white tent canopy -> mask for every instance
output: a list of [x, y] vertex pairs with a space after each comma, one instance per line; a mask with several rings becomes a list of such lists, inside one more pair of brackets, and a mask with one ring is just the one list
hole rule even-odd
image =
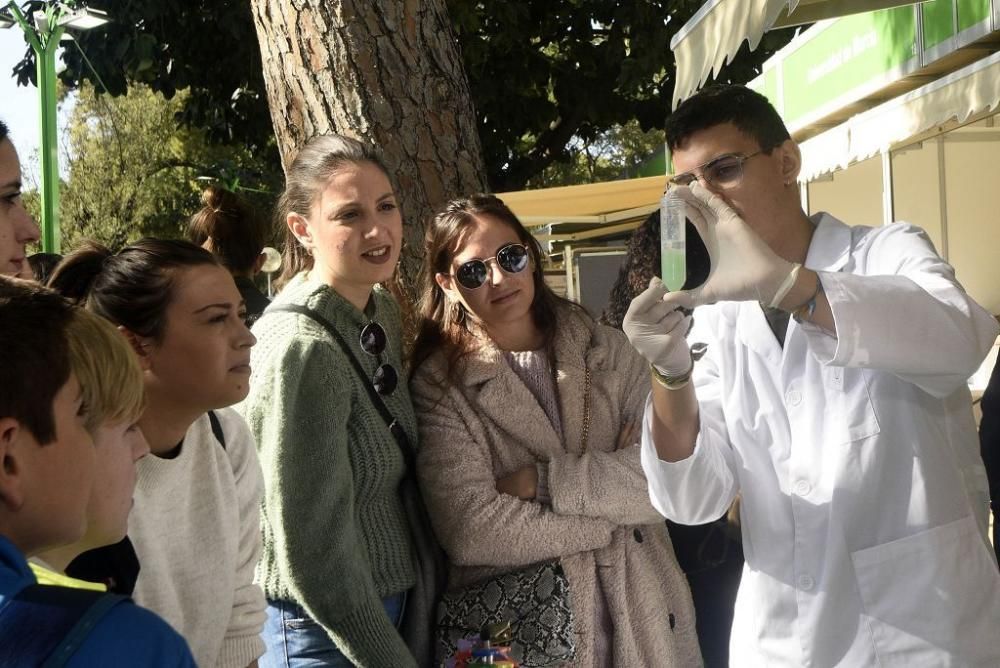
[[748, 42], [751, 50], [756, 49], [764, 32], [770, 29], [797, 25], [835, 17], [915, 3], [920, 0], [709, 0], [674, 36], [670, 44], [675, 56], [676, 70], [673, 103], [674, 107], [702, 86], [710, 76], [716, 77], [722, 68], [738, 51], [744, 40]]
[[1000, 103], [1000, 51], [935, 81], [853, 117], [848, 121], [802, 143], [803, 164], [798, 180], [805, 182], [872, 156], [952, 120], [962, 123], [973, 115], [995, 109]]
[[667, 176], [654, 176], [589, 184], [497, 193], [527, 227], [552, 226], [577, 228], [599, 226], [645, 216], [657, 204], [666, 184]]

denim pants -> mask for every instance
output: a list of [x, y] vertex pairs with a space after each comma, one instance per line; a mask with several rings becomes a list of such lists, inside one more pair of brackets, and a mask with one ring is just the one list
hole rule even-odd
[[[267, 616], [262, 635], [267, 651], [259, 660], [259, 668], [314, 668], [325, 667], [346, 668], [354, 666], [341, 652], [322, 626], [310, 617], [301, 606], [292, 601], [268, 600]], [[395, 627], [399, 629], [406, 603], [406, 591], [386, 597], [382, 601], [387, 615]]]

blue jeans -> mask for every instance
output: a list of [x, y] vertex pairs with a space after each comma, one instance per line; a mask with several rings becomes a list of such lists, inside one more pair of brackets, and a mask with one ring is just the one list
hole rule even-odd
[[[349, 668], [353, 665], [341, 652], [323, 627], [309, 616], [301, 606], [292, 601], [268, 600], [267, 616], [262, 635], [267, 651], [259, 660], [259, 668], [315, 668], [324, 667]], [[399, 628], [405, 608], [406, 591], [386, 597], [382, 600], [387, 616], [395, 627]]]

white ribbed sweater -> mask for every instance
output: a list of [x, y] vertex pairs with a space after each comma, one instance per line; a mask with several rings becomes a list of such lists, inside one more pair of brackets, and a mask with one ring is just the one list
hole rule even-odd
[[261, 473], [254, 443], [244, 420], [232, 409], [215, 410], [225, 435], [225, 450], [213, 434], [207, 414], [190, 426], [177, 457], [169, 460], [150, 455], [139, 461], [134, 507], [129, 520], [129, 532], [142, 566], [133, 597], [141, 605], [159, 614], [186, 639], [199, 666], [246, 667], [265, 652], [260, 634], [266, 617], [263, 593], [253, 580], [260, 553], [259, 506], [263, 490]]

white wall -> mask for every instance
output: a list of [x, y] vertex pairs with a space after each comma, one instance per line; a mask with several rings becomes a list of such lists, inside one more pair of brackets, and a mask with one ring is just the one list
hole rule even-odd
[[[957, 277], [969, 293], [990, 312], [1000, 315], [1000, 114], [929, 140], [894, 151], [892, 157], [894, 208], [895, 219], [914, 223], [924, 228], [937, 249], [955, 268]], [[881, 156], [876, 156], [836, 173], [830, 178], [808, 184], [810, 213], [826, 211], [850, 224], [881, 225], [883, 221]], [[940, 180], [939, 149], [943, 152], [944, 184]]]
[[861, 225], [876, 226], [882, 224], [882, 177], [881, 158], [876, 156], [835, 173], [829, 177], [808, 184], [808, 190], [810, 213], [824, 211], [851, 225]]
[[973, 297], [994, 314], [1000, 313], [1000, 128], [985, 127], [980, 124], [945, 135], [945, 170], [947, 209], [948, 259], [956, 270], [957, 277]]
[[939, 253], [947, 259], [947, 249], [944, 243], [941, 210], [942, 201], [939, 174], [938, 150], [942, 140], [936, 137], [922, 143], [906, 147], [892, 153], [892, 161], [894, 208], [895, 219], [915, 224], [925, 229]]

